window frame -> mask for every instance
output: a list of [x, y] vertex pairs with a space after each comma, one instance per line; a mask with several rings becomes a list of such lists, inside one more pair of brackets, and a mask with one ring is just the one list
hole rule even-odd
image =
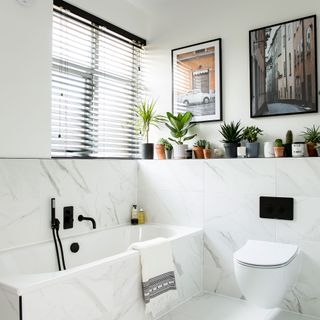
[[[69, 3], [62, 0], [53, 0], [54, 7], [58, 7], [68, 11], [71, 13], [91, 22], [91, 25], [79, 19], [80, 24], [87, 24], [93, 31], [92, 38], [99, 36], [99, 32], [105, 33], [110, 36], [139, 49], [143, 48], [147, 44], [146, 40], [127, 31], [102, 19]], [[70, 153], [70, 156], [63, 156], [55, 155], [51, 144], [51, 158], [56, 159], [121, 159], [125, 160], [130, 159], [138, 159], [137, 156], [126, 157], [104, 156], [95, 156], [93, 152], [90, 152], [86, 155], [82, 155], [77, 152], [74, 154]], [[97, 75], [95, 68], [82, 77], [87, 81], [91, 81], [91, 88], [95, 88], [95, 78]], [[68, 73], [82, 76], [80, 71], [78, 70], [84, 67], [80, 63], [75, 65], [79, 69]], [[99, 54], [99, 48], [92, 48], [92, 57], [96, 58]], [[93, 106], [94, 96], [93, 93], [90, 97], [90, 105]], [[54, 70], [54, 60], [57, 59], [53, 57], [53, 61], [51, 69]], [[92, 137], [92, 142], [94, 142], [94, 134]], [[100, 28], [102, 27], [106, 28], [107, 30]], [[63, 14], [59, 10], [59, 14]], [[120, 74], [118, 78], [122, 78]], [[93, 114], [89, 112], [89, 116]], [[53, 8], [54, 11], [58, 9]]]

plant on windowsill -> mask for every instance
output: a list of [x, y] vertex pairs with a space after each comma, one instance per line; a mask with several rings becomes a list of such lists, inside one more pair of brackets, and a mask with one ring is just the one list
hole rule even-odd
[[237, 148], [240, 143], [242, 139], [242, 134], [243, 128], [239, 127], [241, 126], [241, 122], [239, 120], [236, 124], [232, 121], [230, 124], [224, 123], [220, 125], [220, 129], [219, 131], [223, 138], [222, 142], [224, 143], [225, 153], [226, 157], [229, 158], [237, 158]]
[[255, 158], [259, 157], [259, 149], [260, 145], [257, 141], [258, 139], [258, 135], [262, 135], [263, 134], [263, 130], [255, 126], [247, 126], [243, 131], [243, 139], [246, 140], [246, 154], [248, 158]]
[[159, 128], [162, 123], [165, 123], [166, 119], [164, 115], [157, 114], [155, 109], [156, 101], [152, 99], [148, 100], [144, 99], [136, 105], [134, 107], [134, 112], [136, 119], [135, 126], [137, 133], [141, 135], [144, 141], [147, 141], [141, 144], [141, 149], [142, 159], [153, 159], [153, 154], [154, 144], [149, 142], [149, 136], [150, 126], [155, 126], [153, 127]]
[[291, 130], [288, 130], [286, 134], [286, 138], [285, 142], [287, 142], [283, 145], [285, 149], [284, 150], [284, 156], [287, 157], [292, 157], [292, 148], [293, 138], [293, 134]]
[[169, 120], [165, 124], [170, 131], [172, 138], [170, 136], [168, 140], [175, 142], [173, 147], [174, 153], [174, 159], [182, 159], [186, 158], [186, 151], [188, 147], [184, 142], [192, 139], [197, 135], [195, 134], [187, 136], [189, 130], [197, 125], [194, 123], [190, 123], [193, 115], [189, 112], [185, 112], [184, 114], [178, 113], [176, 117], [171, 113], [167, 111], [167, 120]]
[[203, 139], [196, 141], [193, 146], [192, 150], [194, 153], [195, 160], [196, 159], [203, 159], [204, 157], [204, 150], [206, 146], [207, 142], [207, 140]]
[[306, 127], [306, 130], [302, 132], [302, 136], [304, 137], [307, 147], [308, 153], [310, 157], [315, 157], [318, 155], [317, 152], [316, 147], [319, 142], [320, 144], [320, 128], [314, 125], [310, 128]]
[[212, 150], [210, 146], [210, 142], [208, 140], [206, 143], [205, 149], [203, 151], [205, 160], [206, 159], [211, 159], [212, 157]]
[[273, 149], [274, 151], [275, 156], [276, 158], [281, 157], [285, 156], [284, 155], [284, 149], [282, 139], [279, 138], [275, 140]]
[[157, 156], [158, 159], [161, 160], [167, 159], [171, 159], [172, 151], [173, 148], [172, 145], [167, 139], [161, 138], [158, 143], [159, 144], [156, 144], [155, 148]]

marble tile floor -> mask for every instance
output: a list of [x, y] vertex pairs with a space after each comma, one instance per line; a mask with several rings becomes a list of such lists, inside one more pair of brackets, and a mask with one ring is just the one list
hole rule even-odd
[[159, 320], [319, 320], [319, 318], [312, 317], [290, 312], [277, 310], [268, 311], [252, 306], [243, 300], [218, 295], [210, 294], [203, 294], [205, 295], [198, 296], [179, 306], [163, 317]]

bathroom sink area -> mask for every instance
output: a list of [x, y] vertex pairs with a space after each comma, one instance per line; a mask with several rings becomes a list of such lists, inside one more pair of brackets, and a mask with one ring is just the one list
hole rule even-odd
[[307, 316], [278, 309], [276, 311], [272, 310], [261, 309], [251, 305], [244, 300], [237, 299], [219, 295], [211, 294], [203, 294], [203, 295], [195, 297], [189, 301], [181, 305], [159, 320], [237, 320], [319, 320], [319, 318]]

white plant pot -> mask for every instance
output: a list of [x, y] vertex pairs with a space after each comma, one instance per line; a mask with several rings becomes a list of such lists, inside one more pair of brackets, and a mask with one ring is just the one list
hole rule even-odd
[[185, 159], [186, 157], [186, 150], [188, 149], [188, 145], [183, 144], [181, 145], [175, 144], [173, 147], [173, 153], [174, 159]]
[[274, 157], [274, 153], [273, 149], [274, 143], [272, 142], [265, 142], [264, 145], [264, 155], [266, 158], [270, 158]]
[[293, 143], [292, 146], [292, 157], [303, 157], [305, 153], [305, 144], [303, 143]]

